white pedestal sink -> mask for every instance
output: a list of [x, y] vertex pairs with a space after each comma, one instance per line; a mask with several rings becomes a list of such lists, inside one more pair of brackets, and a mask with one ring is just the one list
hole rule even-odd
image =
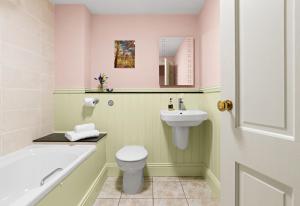
[[166, 122], [168, 125], [172, 127], [173, 137], [173, 142], [178, 148], [183, 150], [187, 148], [189, 140], [189, 128], [191, 127], [200, 125], [202, 122], [208, 118], [208, 114], [206, 112], [199, 110], [175, 110], [171, 111], [167, 110], [161, 110], [160, 112], [160, 116], [162, 120]]

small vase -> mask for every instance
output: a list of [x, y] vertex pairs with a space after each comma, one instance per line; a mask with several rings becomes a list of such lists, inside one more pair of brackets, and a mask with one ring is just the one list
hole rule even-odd
[[105, 85], [103, 84], [99, 84], [98, 88], [100, 92], [104, 92], [105, 90]]

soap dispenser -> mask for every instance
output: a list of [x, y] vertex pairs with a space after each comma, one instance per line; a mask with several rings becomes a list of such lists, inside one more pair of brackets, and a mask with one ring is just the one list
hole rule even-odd
[[172, 98], [170, 98], [168, 108], [168, 110], [174, 110], [174, 107], [172, 102]]

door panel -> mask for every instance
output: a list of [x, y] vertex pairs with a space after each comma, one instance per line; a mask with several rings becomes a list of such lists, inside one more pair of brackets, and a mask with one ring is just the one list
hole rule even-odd
[[299, 139], [300, 111], [297, 107], [300, 101], [300, 78], [299, 71], [300, 61], [299, 40], [300, 20], [299, 16], [300, 2], [296, 0], [221, 0], [221, 63], [223, 92], [221, 98], [232, 100], [234, 107], [232, 111], [223, 112], [221, 118], [221, 206], [300, 206], [300, 143]]
[[242, 172], [241, 174], [240, 191], [240, 205], [243, 206], [248, 206], [259, 205], [262, 203], [266, 206], [283, 206], [285, 205], [284, 200], [284, 192], [281, 191], [250, 175], [246, 173]]
[[[279, 128], [285, 128], [285, 43], [284, 0], [240, 0], [238, 9], [239, 15], [239, 38], [240, 80], [241, 98], [240, 102], [241, 110], [241, 122], [251, 124]], [[270, 101], [270, 104], [264, 104]]]
[[[293, 122], [293, 86], [292, 81], [294, 74], [293, 56], [295, 55], [292, 45], [294, 42], [293, 31], [294, 29], [293, 18], [287, 18], [294, 15], [291, 4], [293, 0], [251, 0], [240, 0], [237, 9], [238, 24], [236, 41], [238, 46], [237, 53], [238, 62], [237, 69], [239, 73], [238, 79], [239, 87], [239, 96], [240, 120], [239, 125], [246, 130], [254, 132], [261, 132], [261, 134], [293, 140], [294, 133]], [[278, 134], [272, 135], [272, 132]], [[283, 133], [283, 136], [278, 135]]]
[[271, 179], [257, 172], [245, 167], [241, 165], [237, 165], [239, 176], [239, 181], [238, 179], [239, 187], [239, 206], [254, 206], [258, 205], [271, 206], [291, 206], [291, 195], [292, 193], [290, 188]]

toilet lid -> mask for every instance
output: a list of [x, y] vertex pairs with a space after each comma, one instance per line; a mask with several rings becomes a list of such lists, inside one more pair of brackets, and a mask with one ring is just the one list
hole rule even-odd
[[119, 160], [124, 161], [138, 161], [146, 158], [148, 154], [147, 150], [142, 146], [125, 146], [119, 150], [116, 154], [116, 158]]

